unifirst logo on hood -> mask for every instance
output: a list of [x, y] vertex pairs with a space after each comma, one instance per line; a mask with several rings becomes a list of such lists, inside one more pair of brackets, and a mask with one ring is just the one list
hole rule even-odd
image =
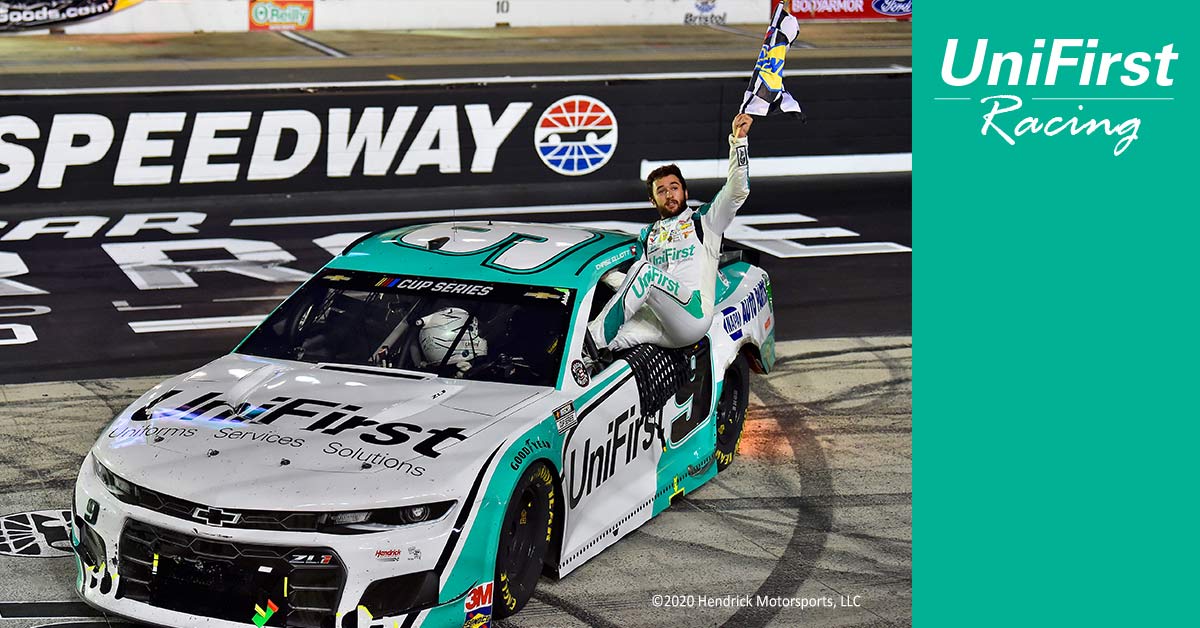
[[[291, 179], [322, 161], [327, 178], [407, 176], [434, 166], [440, 174], [492, 172], [498, 151], [533, 104], [529, 102], [510, 102], [499, 112], [487, 104], [380, 107], [352, 108], [334, 107], [318, 111], [299, 109], [256, 111], [160, 111], [131, 113], [121, 121], [97, 113], [60, 113], [43, 123], [25, 115], [0, 116], [0, 192], [15, 190], [34, 180], [39, 190], [61, 189], [70, 174], [94, 184], [97, 170], [112, 169], [112, 186], [149, 186]], [[462, 112], [475, 149], [469, 155], [460, 142]], [[40, 156], [33, 147], [42, 147]]]

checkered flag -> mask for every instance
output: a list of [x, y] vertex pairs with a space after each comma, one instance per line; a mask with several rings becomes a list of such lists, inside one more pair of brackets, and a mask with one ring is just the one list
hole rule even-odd
[[786, 113], [805, 119], [800, 106], [783, 87], [783, 74], [786, 52], [798, 34], [798, 21], [785, 11], [781, 2], [777, 7], [765, 37], [759, 56], [743, 99], [740, 111], [753, 115], [762, 116]]

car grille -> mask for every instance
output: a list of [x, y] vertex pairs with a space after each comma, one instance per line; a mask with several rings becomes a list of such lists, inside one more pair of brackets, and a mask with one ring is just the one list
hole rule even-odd
[[122, 494], [117, 496], [123, 502], [145, 508], [166, 515], [204, 524], [237, 529], [255, 529], [277, 531], [310, 532], [327, 531], [318, 529], [318, 523], [321, 513], [276, 511], [244, 510], [226, 510], [222, 512], [227, 515], [241, 515], [237, 522], [222, 521], [218, 519], [212, 520], [194, 515], [197, 511], [208, 512], [208, 508], [201, 504], [178, 498], [143, 487], [134, 485], [133, 494]]
[[278, 608], [265, 626], [305, 628], [335, 628], [337, 602], [345, 582], [345, 571], [340, 559], [331, 548], [257, 545], [208, 539], [168, 530], [129, 519], [120, 538], [120, 575], [117, 595], [170, 610], [248, 624], [256, 617], [256, 607], [267, 608], [269, 600]]

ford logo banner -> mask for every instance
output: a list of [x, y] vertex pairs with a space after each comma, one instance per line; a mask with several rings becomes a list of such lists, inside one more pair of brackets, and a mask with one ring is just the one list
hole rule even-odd
[[912, 14], [912, 0], [872, 0], [871, 7], [878, 13], [889, 16], [907, 16]]

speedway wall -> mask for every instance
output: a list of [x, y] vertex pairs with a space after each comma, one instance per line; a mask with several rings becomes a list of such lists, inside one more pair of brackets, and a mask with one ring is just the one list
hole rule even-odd
[[694, 24], [758, 23], [768, 21], [769, 0], [453, 0], [205, 0], [146, 0], [138, 5], [99, 20], [65, 27], [66, 33], [101, 33], [247, 31], [255, 5], [274, 6], [284, 14], [303, 15], [310, 10], [311, 21], [299, 28], [317, 30], [356, 30], [489, 28], [499, 24], [515, 26]]
[[[0, 205], [136, 198], [495, 185], [639, 180], [650, 163], [689, 160], [692, 176], [721, 176], [728, 149], [723, 140], [745, 89], [745, 77], [715, 74], [564, 79], [511, 79], [334, 85], [259, 87], [14, 91], [0, 93]], [[911, 169], [911, 73], [905, 69], [862, 71], [798, 71], [789, 74], [789, 87], [806, 109], [808, 124], [786, 116], [759, 119], [755, 126], [752, 155], [757, 174], [801, 174], [810, 160], [842, 155], [906, 156]]]

